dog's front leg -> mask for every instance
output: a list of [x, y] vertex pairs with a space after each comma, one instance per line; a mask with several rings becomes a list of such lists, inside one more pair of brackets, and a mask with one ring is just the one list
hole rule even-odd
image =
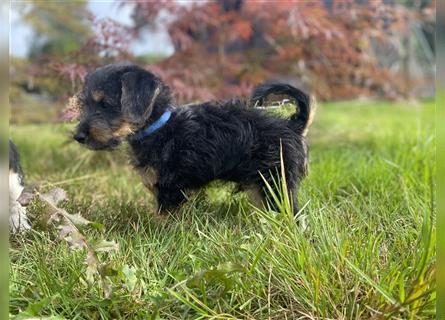
[[157, 186], [158, 180], [158, 174], [157, 170], [152, 167], [148, 166], [147, 167], [141, 168], [139, 169], [139, 173], [141, 176], [143, 184], [152, 195], [154, 199], [155, 202], [154, 207], [154, 212], [157, 214], [160, 210], [160, 206], [158, 200], [158, 190]]
[[177, 188], [174, 188], [163, 186], [156, 185], [157, 193], [158, 213], [162, 215], [171, 214], [177, 209], [179, 208], [182, 203], [186, 201], [186, 197], [183, 191]]

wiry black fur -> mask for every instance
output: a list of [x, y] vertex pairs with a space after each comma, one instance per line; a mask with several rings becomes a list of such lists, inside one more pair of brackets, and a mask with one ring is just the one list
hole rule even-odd
[[[264, 182], [260, 174], [273, 185], [272, 179], [278, 178], [280, 170], [280, 148], [282, 148], [287, 185], [290, 193], [293, 193], [306, 172], [307, 151], [302, 133], [307, 124], [309, 112], [309, 97], [299, 90], [288, 85], [277, 85], [261, 86], [254, 91], [253, 100], [259, 100], [272, 93], [285, 93], [290, 95], [298, 102], [299, 112], [288, 120], [271, 116], [262, 111], [249, 108], [242, 101], [212, 102], [183, 106], [173, 106], [170, 91], [155, 75], [136, 66], [111, 65], [97, 70], [88, 77], [82, 95], [88, 98], [91, 92], [98, 89], [106, 91], [103, 101], [107, 101], [108, 107], [100, 108], [90, 99], [89, 106], [83, 106], [84, 113], [76, 134], [86, 126], [97, 126], [96, 122], [100, 123], [100, 128], [123, 121], [132, 125], [136, 134], [130, 134], [125, 136], [131, 147], [135, 167], [144, 174], [149, 169], [157, 173], [151, 189], [157, 197], [159, 208], [167, 211], [175, 208], [185, 200], [184, 190], [197, 189], [216, 179], [236, 182], [245, 188], [254, 187], [265, 196]], [[141, 139], [137, 132], [158, 119], [168, 108], [173, 113], [165, 125], [147, 137]], [[115, 146], [116, 138], [109, 143], [98, 143], [87, 139], [83, 142], [96, 149], [108, 149]], [[128, 108], [133, 108], [134, 114], [128, 115]]]

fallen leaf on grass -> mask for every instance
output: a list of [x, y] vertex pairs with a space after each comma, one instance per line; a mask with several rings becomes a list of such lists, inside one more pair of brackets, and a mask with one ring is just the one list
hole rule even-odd
[[103, 239], [93, 244], [94, 251], [97, 252], [107, 252], [114, 251], [118, 250], [118, 244], [113, 240], [114, 241], [110, 241], [104, 240]]
[[40, 198], [50, 204], [54, 206], [57, 206], [61, 201], [69, 199], [68, 198], [66, 191], [61, 188], [55, 188], [50, 191], [50, 192], [42, 194], [39, 194]]
[[96, 280], [100, 281], [101, 287], [105, 298], [109, 298], [112, 293], [112, 288], [108, 277], [110, 273], [106, 269], [109, 264], [103, 263], [99, 260], [98, 253], [117, 251], [119, 247], [115, 241], [109, 241], [104, 239], [100, 239], [90, 242], [82, 232], [83, 227], [91, 227], [97, 230], [103, 230], [103, 225], [89, 220], [83, 217], [80, 213], [72, 214], [68, 213], [65, 209], [58, 207], [59, 203], [68, 199], [66, 191], [61, 188], [56, 188], [48, 192], [42, 194], [35, 192], [33, 199], [36, 195], [45, 204], [46, 212], [40, 212], [44, 216], [48, 226], [54, 226], [58, 231], [58, 239], [66, 241], [70, 248], [74, 250], [85, 249], [86, 253], [85, 263], [87, 267], [85, 276], [88, 283], [93, 284]]

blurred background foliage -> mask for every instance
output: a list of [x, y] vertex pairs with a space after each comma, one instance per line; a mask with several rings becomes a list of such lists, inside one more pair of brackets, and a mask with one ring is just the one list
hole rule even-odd
[[[377, 0], [262, 1], [246, 0], [224, 0], [201, 2], [152, 1], [148, 2], [116, 1], [117, 12], [131, 10], [131, 25], [124, 25], [111, 18], [98, 18], [89, 10], [87, 1], [44, 2], [35, 0], [12, 7], [21, 17], [22, 22], [32, 28], [33, 34], [26, 57], [12, 57], [10, 66], [12, 123], [56, 121], [74, 116], [64, 108], [68, 97], [79, 89], [88, 71], [107, 63], [122, 61], [133, 61], [160, 75], [172, 88], [179, 102], [248, 96], [253, 86], [264, 81], [286, 81], [310, 91], [320, 100], [347, 100], [360, 98], [397, 99], [423, 99], [434, 97], [435, 55], [434, 37], [435, 23], [435, 0], [409, 0], [405, 1]], [[173, 54], [167, 56], [133, 53], [131, 41], [151, 41], [150, 34], [165, 29], [174, 48]]]
[[86, 19], [89, 15], [86, 5], [86, 1], [62, 1], [63, 5], [57, 4], [53, 2], [44, 2], [36, 1], [29, 5], [29, 8], [23, 7], [23, 21], [33, 27], [34, 33], [29, 54], [30, 60], [36, 60], [54, 54], [67, 54], [75, 50], [79, 50], [85, 41], [85, 39], [93, 34], [91, 26]]

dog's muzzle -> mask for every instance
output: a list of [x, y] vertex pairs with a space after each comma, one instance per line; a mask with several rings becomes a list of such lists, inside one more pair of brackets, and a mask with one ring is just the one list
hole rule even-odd
[[73, 137], [76, 141], [84, 145], [89, 135], [89, 130], [87, 125], [83, 123], [78, 126], [75, 133]]
[[84, 144], [86, 140], [87, 136], [87, 134], [83, 132], [77, 132], [74, 136], [73, 138], [78, 142], [82, 144]]

